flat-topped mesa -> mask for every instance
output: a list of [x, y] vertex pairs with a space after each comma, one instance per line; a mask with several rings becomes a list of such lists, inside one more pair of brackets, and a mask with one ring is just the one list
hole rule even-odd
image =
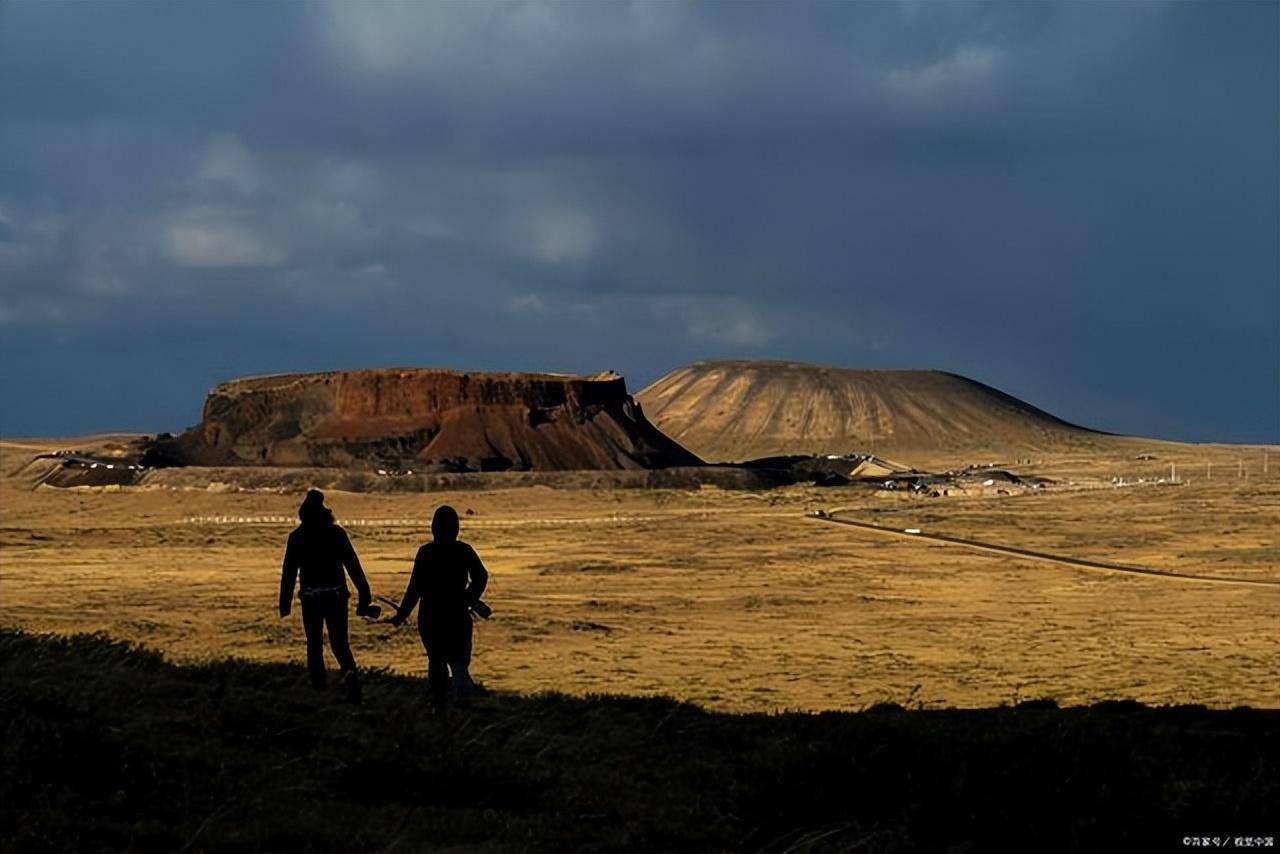
[[240, 465], [340, 467], [371, 466], [447, 471], [638, 469], [699, 465], [702, 461], [648, 423], [620, 376], [610, 373], [588, 376], [529, 373], [491, 373], [408, 368], [277, 375], [239, 379], [217, 385], [206, 398], [201, 423], [172, 440], [158, 440], [152, 447], [152, 458], [187, 465]]

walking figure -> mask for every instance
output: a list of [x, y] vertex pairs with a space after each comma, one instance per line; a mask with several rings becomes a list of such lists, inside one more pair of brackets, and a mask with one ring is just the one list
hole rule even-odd
[[451, 506], [443, 505], [436, 510], [431, 524], [433, 541], [421, 546], [416, 555], [409, 583], [392, 621], [396, 625], [402, 624], [418, 605], [418, 629], [428, 660], [428, 687], [434, 704], [439, 708], [446, 701], [451, 671], [455, 696], [461, 703], [468, 700], [475, 685], [469, 673], [473, 630], [471, 614], [472, 609], [483, 615], [488, 609], [480, 600], [488, 581], [488, 573], [474, 549], [458, 539], [460, 524], [458, 514]]
[[327, 626], [330, 647], [341, 669], [342, 684], [353, 703], [361, 699], [357, 664], [351, 650], [348, 635], [348, 601], [350, 595], [343, 572], [349, 574], [358, 592], [357, 614], [376, 617], [371, 608], [371, 590], [356, 553], [345, 530], [335, 522], [332, 511], [324, 505], [324, 494], [315, 489], [308, 491], [298, 511], [300, 523], [289, 535], [282, 567], [279, 606], [280, 618], [289, 616], [296, 578], [307, 645], [307, 663], [313, 687], [323, 689], [327, 683], [324, 655], [324, 633]]

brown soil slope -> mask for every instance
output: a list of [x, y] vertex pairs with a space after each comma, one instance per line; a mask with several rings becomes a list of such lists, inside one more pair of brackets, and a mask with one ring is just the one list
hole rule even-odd
[[579, 376], [517, 373], [470, 373], [433, 369], [382, 369], [254, 377], [217, 385], [205, 400], [202, 422], [175, 439], [158, 441], [151, 450], [148, 461], [193, 465], [341, 466], [368, 465], [446, 471], [636, 469], [697, 465], [702, 462], [649, 424], [618, 375]]
[[925, 370], [857, 370], [800, 363], [759, 361], [699, 362], [670, 372], [636, 395], [660, 429], [708, 461], [735, 461], [785, 454], [821, 454], [866, 451], [897, 458], [960, 451], [997, 451], [1003, 454], [1091, 446], [1110, 437], [1068, 423], [993, 388], [954, 374]]

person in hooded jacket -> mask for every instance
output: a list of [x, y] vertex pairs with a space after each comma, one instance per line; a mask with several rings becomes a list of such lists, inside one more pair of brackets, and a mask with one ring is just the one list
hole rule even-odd
[[401, 625], [418, 606], [418, 629], [428, 660], [428, 687], [436, 707], [444, 705], [450, 685], [450, 671], [456, 697], [465, 703], [475, 686], [469, 672], [473, 637], [472, 608], [485, 608], [479, 601], [488, 583], [488, 573], [473, 547], [458, 539], [460, 526], [458, 514], [451, 506], [443, 505], [435, 511], [431, 525], [433, 541], [421, 546], [417, 552], [408, 586], [392, 620], [394, 624]]
[[300, 525], [289, 534], [282, 567], [279, 604], [280, 618], [290, 615], [295, 583], [297, 584], [307, 647], [307, 663], [313, 686], [319, 690], [325, 687], [324, 633], [327, 628], [330, 648], [341, 669], [343, 684], [352, 700], [358, 701], [360, 697], [358, 669], [348, 638], [348, 602], [350, 595], [345, 576], [349, 575], [358, 592], [357, 614], [371, 614], [371, 589], [357, 555], [345, 530], [336, 523], [332, 511], [324, 505], [324, 494], [314, 488], [307, 493], [298, 511]]

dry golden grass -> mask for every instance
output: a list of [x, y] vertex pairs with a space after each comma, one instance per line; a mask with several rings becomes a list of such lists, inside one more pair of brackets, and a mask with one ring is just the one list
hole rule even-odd
[[[351, 533], [376, 593], [398, 598], [434, 506], [450, 502], [463, 513], [463, 533], [491, 569], [494, 619], [478, 626], [474, 673], [490, 685], [506, 690], [663, 694], [729, 710], [857, 709], [879, 701], [979, 707], [1041, 695], [1074, 704], [1116, 697], [1155, 703], [1276, 706], [1280, 696], [1280, 589], [1133, 576], [997, 557], [951, 546], [899, 540], [805, 518], [806, 511], [841, 506], [853, 517], [1055, 552], [1187, 572], [1280, 580], [1280, 458], [1264, 478], [1254, 458], [1248, 480], [1237, 477], [1236, 449], [1162, 445], [1157, 459], [1043, 460], [1020, 469], [1077, 481], [1077, 487], [1039, 494], [930, 499], [851, 488], [829, 490], [795, 487], [768, 492], [516, 489], [461, 493], [378, 495], [329, 492], [329, 502]], [[236, 656], [259, 661], [302, 661], [302, 631], [296, 615], [282, 622], [275, 613], [279, 562], [290, 523], [208, 521], [206, 517], [292, 517], [300, 495], [137, 488], [122, 491], [27, 489], [13, 479], [0, 482], [0, 625], [63, 633], [97, 630], [154, 647], [179, 660]], [[415, 631], [353, 620], [353, 641], [360, 663], [421, 675], [426, 665]], [[1173, 457], [1190, 485], [1095, 489], [1116, 474], [1165, 474]], [[13, 472], [37, 444], [4, 443], [0, 469]], [[1214, 480], [1195, 477], [1196, 457], [1217, 459]]]

